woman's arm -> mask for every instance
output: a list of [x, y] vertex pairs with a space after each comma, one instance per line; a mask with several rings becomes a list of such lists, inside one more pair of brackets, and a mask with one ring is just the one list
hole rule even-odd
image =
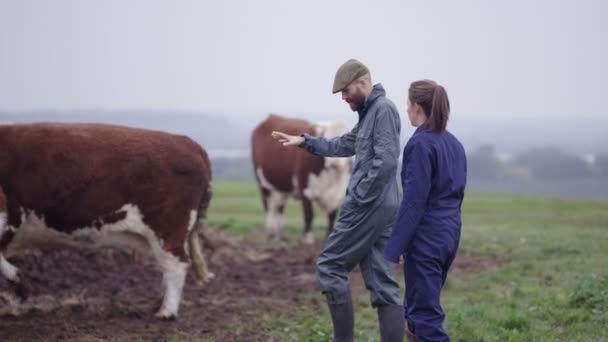
[[407, 146], [404, 152], [403, 164], [404, 170], [402, 173], [403, 197], [398, 216], [393, 228], [390, 239], [387, 243], [384, 253], [386, 259], [395, 263], [399, 261], [400, 256], [406, 253], [410, 242], [415, 234], [425, 211], [431, 187], [432, 167], [432, 155], [428, 147], [417, 141], [412, 144], [412, 146]]

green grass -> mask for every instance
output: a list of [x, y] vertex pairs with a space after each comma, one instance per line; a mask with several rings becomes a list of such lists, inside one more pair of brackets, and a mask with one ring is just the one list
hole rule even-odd
[[[213, 193], [208, 216], [208, 221], [210, 225], [219, 230], [235, 236], [252, 235], [263, 235], [265, 216], [263, 210], [260, 192], [255, 184], [250, 182], [214, 182], [213, 187]], [[301, 202], [289, 199], [285, 211], [285, 222], [284, 232], [287, 237], [298, 237], [303, 234], [303, 223]], [[313, 231], [319, 239], [325, 235], [327, 224], [327, 214], [315, 206], [315, 217], [313, 223]]]
[[[454, 341], [608, 341], [608, 201], [565, 200], [509, 195], [493, 195], [468, 193], [463, 208], [463, 230], [460, 252], [475, 255], [492, 254], [511, 261], [502, 267], [469, 277], [450, 276], [442, 297], [442, 303], [447, 314], [445, 326]], [[214, 186], [214, 194], [209, 213], [209, 224], [234, 236], [263, 236], [264, 217], [257, 187], [251, 183], [228, 183], [216, 182]], [[327, 341], [331, 339], [331, 320], [319, 295], [311, 294], [301, 301], [294, 317], [276, 317], [260, 314], [260, 329], [268, 341]], [[375, 311], [370, 308], [367, 292], [356, 295], [356, 329], [357, 341], [378, 341], [378, 332]], [[294, 239], [303, 233], [300, 202], [290, 201], [286, 210], [286, 235]], [[314, 228], [318, 238], [323, 237], [326, 224], [326, 215], [317, 209]]]

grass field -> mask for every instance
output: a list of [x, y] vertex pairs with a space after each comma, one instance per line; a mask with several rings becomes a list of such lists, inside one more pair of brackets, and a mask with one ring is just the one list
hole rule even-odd
[[[608, 341], [608, 201], [565, 200], [511, 195], [495, 195], [468, 193], [463, 208], [463, 231], [459, 255], [478, 256], [492, 256], [505, 261], [502, 265], [474, 275], [454, 274], [450, 276], [443, 292], [442, 303], [447, 314], [446, 327], [453, 341]], [[214, 195], [209, 214], [209, 222], [214, 227], [235, 236], [243, 236], [253, 243], [272, 244], [261, 238], [264, 218], [257, 189], [253, 183], [228, 183], [216, 182], [214, 186]], [[260, 336], [269, 341], [327, 341], [331, 339], [331, 320], [319, 293], [305, 294], [291, 315], [275, 316], [264, 311], [259, 314]], [[366, 291], [361, 289], [356, 295], [356, 336], [359, 341], [378, 341], [378, 331], [375, 311], [370, 308]], [[296, 243], [302, 231], [301, 209], [298, 202], [290, 201], [286, 211], [286, 235], [291, 243]], [[325, 214], [316, 210], [315, 231], [318, 238], [323, 238], [326, 222]]]

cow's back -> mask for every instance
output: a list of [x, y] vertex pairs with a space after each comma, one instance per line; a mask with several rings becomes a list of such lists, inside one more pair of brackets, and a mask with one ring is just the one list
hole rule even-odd
[[[270, 115], [254, 129], [251, 140], [252, 158], [254, 169], [259, 182], [267, 181], [277, 190], [283, 192], [292, 192], [294, 189], [294, 177], [299, 178], [311, 173], [319, 173], [323, 166], [323, 157], [313, 155], [302, 149], [295, 147], [285, 147], [271, 136], [272, 131], [277, 131], [292, 135], [299, 135], [304, 134], [317, 135], [312, 124], [305, 120], [286, 118], [273, 114]], [[264, 180], [260, 180], [260, 170], [262, 171]]]
[[[43, 124], [8, 125], [0, 127], [0, 145], [2, 149], [2, 158], [0, 162], [0, 183], [10, 203], [17, 203], [8, 210], [30, 209], [44, 217], [47, 224], [68, 232], [91, 223], [91, 219], [114, 213], [117, 209], [126, 204], [137, 206], [145, 218], [152, 219], [164, 210], [175, 207], [175, 201], [180, 201], [190, 209], [197, 208], [201, 198], [201, 187], [209, 182], [211, 177], [209, 161], [203, 149], [189, 138], [155, 131], [100, 124]], [[13, 220], [19, 215], [9, 215]], [[15, 226], [19, 222], [10, 222]]]

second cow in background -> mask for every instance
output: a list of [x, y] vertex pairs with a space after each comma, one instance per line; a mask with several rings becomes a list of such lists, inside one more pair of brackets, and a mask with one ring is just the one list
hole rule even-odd
[[283, 223], [283, 213], [287, 199], [291, 196], [302, 201], [305, 224], [303, 241], [310, 244], [314, 241], [311, 224], [313, 219], [312, 200], [327, 212], [329, 221], [328, 232], [332, 229], [338, 209], [343, 201], [351, 170], [352, 162], [349, 158], [329, 158], [313, 155], [302, 149], [296, 148], [285, 148], [279, 144], [271, 137], [271, 133], [276, 130], [295, 135], [306, 134], [328, 138], [336, 137], [346, 133], [345, 125], [340, 122], [324, 122], [314, 124], [304, 120], [289, 118], [271, 114], [253, 130], [251, 144], [253, 166], [256, 178], [261, 192], [263, 204], [266, 215], [266, 229], [269, 234], [275, 235], [280, 233]]

